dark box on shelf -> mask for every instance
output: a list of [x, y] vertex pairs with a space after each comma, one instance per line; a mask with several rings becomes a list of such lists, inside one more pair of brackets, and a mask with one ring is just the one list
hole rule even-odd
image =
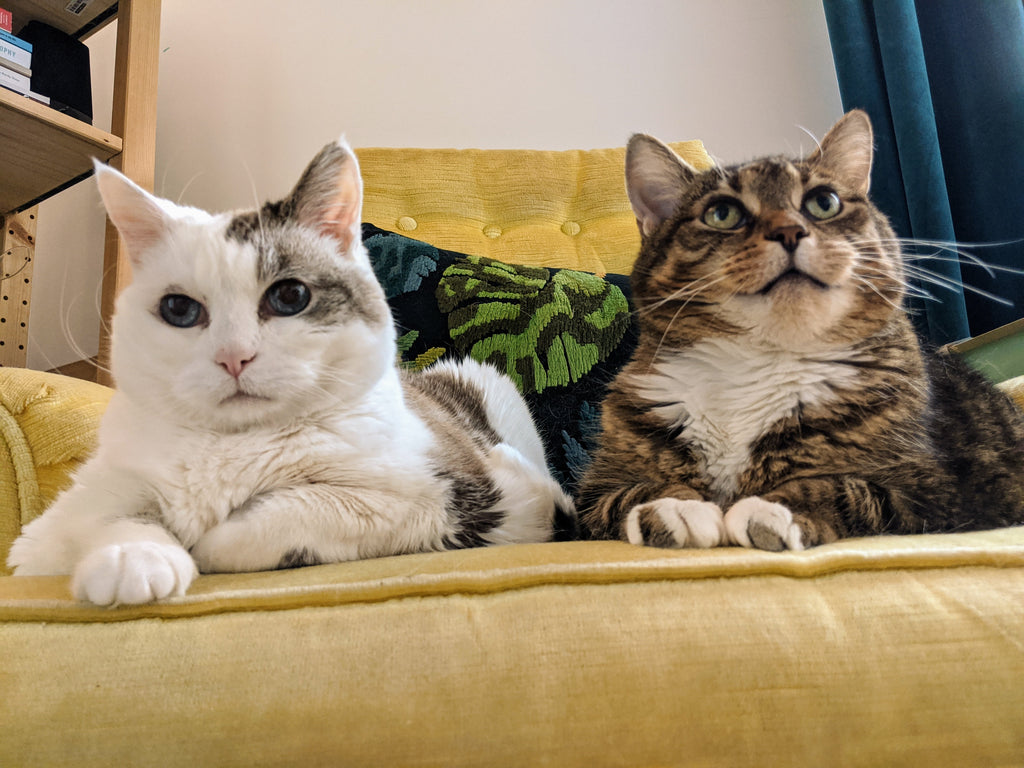
[[49, 97], [51, 107], [87, 123], [92, 124], [91, 76], [89, 50], [85, 44], [71, 36], [42, 22], [33, 20], [28, 22], [20, 31], [18, 36], [33, 45], [31, 86], [33, 91]]

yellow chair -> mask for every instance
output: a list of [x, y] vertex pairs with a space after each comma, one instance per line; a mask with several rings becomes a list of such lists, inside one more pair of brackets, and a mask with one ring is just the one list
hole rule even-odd
[[[1024, 765], [1024, 528], [992, 532], [847, 540], [807, 552], [778, 554], [736, 549], [665, 551], [606, 541], [524, 545], [404, 556], [276, 572], [201, 576], [185, 597], [160, 604], [107, 610], [75, 603], [65, 577], [0, 577], [0, 766], [273, 765], [838, 766]], [[639, 243], [622, 182], [622, 149], [570, 152], [369, 149], [359, 152], [366, 180], [367, 221], [441, 247], [513, 262], [626, 273]], [[0, 553], [5, 554], [21, 525], [45, 508], [95, 441], [96, 425], [111, 391], [95, 385], [29, 370], [0, 370]], [[708, 162], [699, 141], [676, 146], [694, 165]]]

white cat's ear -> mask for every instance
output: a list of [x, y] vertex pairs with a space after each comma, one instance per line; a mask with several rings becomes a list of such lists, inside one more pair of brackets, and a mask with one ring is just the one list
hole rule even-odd
[[867, 195], [870, 186], [873, 155], [873, 132], [868, 114], [861, 110], [852, 110], [843, 116], [827, 133], [820, 143], [819, 148], [808, 158], [809, 162], [820, 166], [844, 181], [860, 194]]
[[352, 149], [342, 137], [338, 141], [324, 147], [307, 167], [289, 198], [292, 205], [292, 216], [299, 222], [337, 240], [342, 253], [348, 252], [352, 244], [360, 239], [362, 196], [363, 186], [357, 159]]
[[628, 196], [642, 234], [648, 236], [677, 211], [683, 193], [697, 172], [670, 148], [655, 138], [642, 134], [632, 136], [627, 146], [625, 164], [626, 187]]
[[98, 189], [109, 217], [120, 233], [126, 244], [130, 258], [138, 265], [144, 253], [167, 234], [168, 216], [157, 198], [144, 190], [121, 173], [94, 160], [94, 167]]

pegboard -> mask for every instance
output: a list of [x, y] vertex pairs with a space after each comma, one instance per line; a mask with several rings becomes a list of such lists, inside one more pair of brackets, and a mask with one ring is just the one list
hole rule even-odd
[[37, 217], [37, 207], [3, 217], [3, 235], [0, 241], [0, 366], [25, 367], [27, 353], [29, 313], [30, 309]]

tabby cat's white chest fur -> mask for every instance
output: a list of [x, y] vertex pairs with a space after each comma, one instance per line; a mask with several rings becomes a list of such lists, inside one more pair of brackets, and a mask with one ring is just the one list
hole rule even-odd
[[717, 339], [701, 342], [685, 350], [662, 354], [650, 373], [638, 375], [635, 380], [639, 394], [655, 406], [652, 410], [670, 426], [682, 429], [678, 439], [693, 443], [704, 458], [708, 480], [718, 502], [725, 503], [736, 493], [738, 478], [750, 464], [750, 449], [771, 425], [794, 414], [801, 405], [819, 405], [836, 399], [835, 388], [851, 381], [857, 374], [856, 367], [841, 363], [848, 355], [810, 354], [788, 351], [770, 351], [753, 348], [741, 340]]

